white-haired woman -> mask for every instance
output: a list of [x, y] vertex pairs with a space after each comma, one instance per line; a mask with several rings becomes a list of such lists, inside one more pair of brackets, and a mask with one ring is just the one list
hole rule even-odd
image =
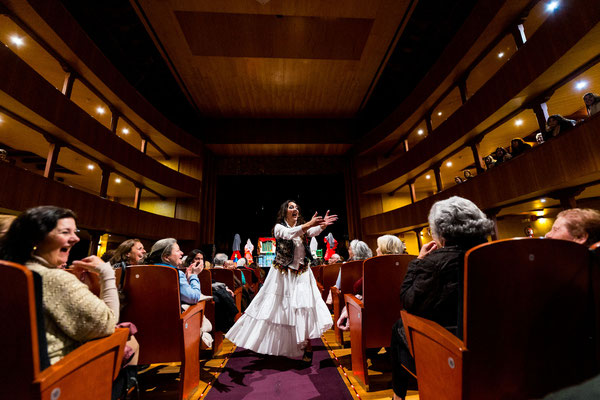
[[[418, 257], [410, 263], [401, 290], [401, 298], [405, 309], [411, 313], [436, 322], [460, 337], [463, 333], [458, 331], [458, 322], [462, 315], [462, 304], [461, 299], [464, 256], [467, 250], [486, 241], [494, 228], [494, 224], [472, 201], [455, 196], [445, 200], [437, 202], [431, 208], [428, 219], [433, 241], [423, 246]], [[405, 399], [409, 376], [402, 366], [415, 372], [414, 362], [407, 347], [402, 321], [398, 320], [392, 329], [392, 351], [394, 399]]]

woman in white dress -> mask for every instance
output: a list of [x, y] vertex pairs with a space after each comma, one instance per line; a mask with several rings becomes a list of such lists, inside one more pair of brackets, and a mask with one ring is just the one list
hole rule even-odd
[[308, 238], [319, 235], [328, 226], [337, 220], [337, 215], [329, 215], [329, 210], [323, 218], [316, 213], [309, 222], [305, 223], [295, 202], [289, 200], [283, 203], [279, 211], [273, 233], [277, 240], [276, 251], [276, 258], [263, 286], [240, 318], [225, 336], [238, 346], [263, 354], [291, 357], [303, 356], [303, 361], [312, 362], [312, 350], [309, 339], [319, 338], [326, 330], [330, 329], [333, 323], [330, 313], [322, 298], [309, 265], [311, 255], [307, 248]]

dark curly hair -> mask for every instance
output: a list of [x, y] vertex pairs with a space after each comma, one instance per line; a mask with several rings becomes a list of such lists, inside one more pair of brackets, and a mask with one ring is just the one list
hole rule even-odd
[[35, 246], [42, 242], [51, 231], [56, 227], [59, 220], [66, 218], [72, 218], [76, 220], [76, 214], [71, 210], [53, 206], [39, 206], [25, 211], [14, 220], [6, 234], [0, 240], [0, 259], [23, 264], [30, 259]]
[[301, 210], [296, 201], [292, 200], [287, 200], [281, 205], [276, 218], [276, 223], [282, 224], [284, 225], [285, 220], [289, 203], [292, 202], [296, 203], [296, 204], [298, 208], [298, 216], [297, 225], [301, 225], [305, 223], [305, 221], [301, 214]]
[[201, 250], [199, 249], [195, 249], [188, 253], [186, 258], [182, 266], [182, 270], [190, 266], [197, 254], [202, 254], [203, 258], [203, 259], [207, 260], [206, 259], [205, 253]]

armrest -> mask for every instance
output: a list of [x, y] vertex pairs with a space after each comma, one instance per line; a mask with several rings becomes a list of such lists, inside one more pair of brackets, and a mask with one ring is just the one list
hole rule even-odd
[[360, 310], [364, 309], [364, 303], [353, 295], [349, 294], [345, 294], [344, 296], [346, 303], [346, 304], [349, 309], [352, 308]]
[[405, 329], [406, 337], [411, 354], [414, 356], [414, 349], [412, 341], [412, 332], [416, 331], [427, 337], [432, 341], [445, 348], [453, 353], [458, 354], [467, 350], [463, 342], [454, 335], [440, 325], [430, 320], [413, 315], [404, 310], [401, 311], [401, 316]]
[[192, 318], [197, 314], [203, 312], [205, 308], [205, 301], [207, 300], [201, 300], [196, 304], [192, 305], [186, 310], [181, 314], [180, 319], [184, 322], [185, 322]]
[[40, 373], [36, 380], [40, 386], [40, 390], [43, 391], [55, 384], [60, 380], [80, 369], [82, 373], [82, 379], [85, 379], [85, 371], [83, 367], [88, 363], [108, 352], [113, 351], [118, 347], [112, 379], [113, 381], [119, 373], [125, 345], [129, 335], [129, 329], [123, 328], [117, 328], [113, 334], [107, 337], [97, 339], [86, 342], [57, 362]]

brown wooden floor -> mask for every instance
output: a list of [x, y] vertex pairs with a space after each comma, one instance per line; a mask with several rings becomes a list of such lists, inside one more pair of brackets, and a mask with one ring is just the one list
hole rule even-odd
[[[323, 334], [323, 340], [327, 347], [332, 358], [337, 357], [338, 370], [348, 389], [354, 398], [358, 398], [356, 393], [363, 399], [367, 400], [392, 399], [390, 365], [384, 360], [373, 365], [369, 361], [369, 374], [374, 390], [367, 393], [352, 375], [351, 360], [351, 348], [342, 348], [335, 340], [333, 329]], [[140, 373], [140, 400], [164, 400], [177, 398], [179, 363], [171, 363], [167, 364], [154, 364]], [[226, 339], [221, 352], [212, 359], [201, 361], [201, 368], [200, 385], [190, 400], [198, 400], [204, 398], [211, 388], [211, 384], [216, 378], [226, 364], [228, 357], [235, 350], [235, 346]], [[418, 391], [409, 391], [406, 400], [419, 400]], [[349, 344], [349, 334], [347, 331], [345, 339]], [[135, 400], [135, 395], [129, 397]]]

